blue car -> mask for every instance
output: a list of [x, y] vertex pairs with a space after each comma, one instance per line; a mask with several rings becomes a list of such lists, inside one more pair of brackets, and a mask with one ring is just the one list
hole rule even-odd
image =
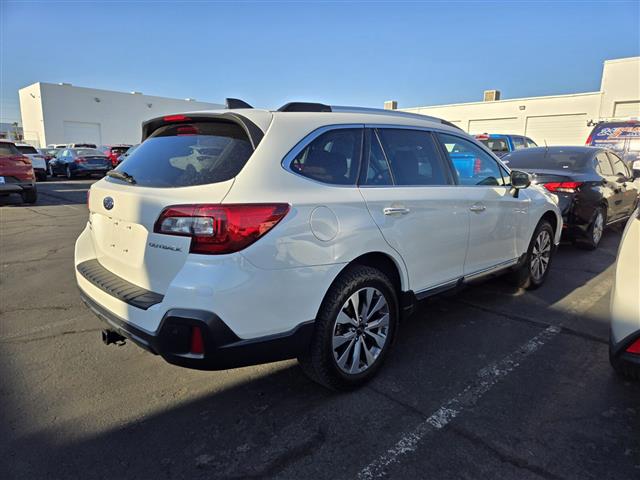
[[493, 153], [499, 157], [506, 155], [511, 152], [517, 150], [534, 147], [538, 147], [538, 145], [531, 139], [525, 136], [508, 134], [489, 134], [485, 133], [483, 134], [475, 135], [475, 138], [489, 148]]
[[111, 159], [101, 152], [92, 148], [67, 148], [59, 151], [53, 159], [48, 163], [49, 173], [52, 177], [62, 174], [70, 179], [76, 176], [98, 174], [104, 176], [106, 172], [112, 169], [112, 164]]

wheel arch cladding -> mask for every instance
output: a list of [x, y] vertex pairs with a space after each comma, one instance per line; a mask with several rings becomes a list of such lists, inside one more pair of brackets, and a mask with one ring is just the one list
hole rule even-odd
[[[351, 267], [355, 265], [369, 266], [378, 270], [387, 276], [395, 288], [399, 302], [402, 294], [402, 278], [400, 268], [391, 256], [382, 252], [371, 252], [362, 255], [354, 259], [345, 265], [336, 276], [327, 290], [327, 293], [338, 279]], [[323, 299], [318, 311], [322, 308]]]

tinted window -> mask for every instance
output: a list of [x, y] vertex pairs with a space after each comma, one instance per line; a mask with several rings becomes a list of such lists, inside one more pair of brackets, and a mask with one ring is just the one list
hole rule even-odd
[[511, 153], [502, 159], [510, 168], [523, 169], [547, 169], [560, 170], [564, 169], [569, 170], [584, 170], [589, 168], [588, 161], [591, 157], [593, 153], [583, 150], [556, 150], [544, 148], [539, 148], [535, 149], [527, 149]]
[[505, 185], [506, 183], [502, 176], [503, 171], [495, 160], [478, 146], [470, 141], [455, 136], [444, 134], [437, 134], [443, 144], [446, 152], [457, 173], [460, 184], [465, 185], [486, 185], [490, 186]]
[[388, 164], [381, 147], [377, 133], [373, 130], [370, 137], [370, 142], [367, 166], [367, 175], [365, 181], [365, 185], [392, 185], [393, 182]]
[[315, 139], [300, 152], [289, 166], [294, 172], [317, 181], [330, 184], [347, 185], [355, 185], [358, 173], [363, 131], [357, 128], [334, 129], [324, 133]]
[[623, 161], [617, 156], [613, 154], [609, 153], [608, 155], [610, 160], [613, 167], [614, 175], [622, 175], [629, 178], [630, 175]]
[[597, 169], [600, 174], [604, 176], [613, 176], [613, 170], [607, 156], [604, 152], [601, 152], [596, 155]]
[[449, 184], [431, 133], [424, 131], [404, 129], [379, 129], [378, 132], [385, 155], [390, 165], [393, 178], [396, 185], [444, 185]]
[[16, 146], [16, 147], [20, 153], [25, 154], [38, 154], [38, 152], [34, 147], [30, 146]]
[[242, 169], [253, 152], [253, 148], [241, 127], [235, 124], [219, 122], [197, 123], [168, 125], [158, 129], [128, 157], [126, 165], [122, 164], [116, 170], [122, 170], [133, 176], [138, 185], [154, 187], [176, 187], [201, 185], [225, 181], [234, 178]]
[[0, 156], [11, 156], [18, 155], [19, 153], [17, 149], [14, 145], [14, 144], [6, 142], [0, 142]]
[[73, 154], [77, 156], [83, 157], [92, 156], [101, 156], [101, 157], [105, 156], [103, 153], [96, 149], [90, 149], [80, 148], [82, 149], [77, 149], [73, 150]]
[[508, 144], [506, 140], [501, 138], [489, 138], [485, 139], [478, 140], [494, 152], [509, 152], [509, 148]]
[[514, 145], [514, 150], [520, 150], [528, 147], [526, 147], [526, 146], [523, 138], [518, 136], [512, 136], [512, 141]]
[[526, 139], [528, 148], [537, 147], [538, 145], [531, 139], [527, 137]]

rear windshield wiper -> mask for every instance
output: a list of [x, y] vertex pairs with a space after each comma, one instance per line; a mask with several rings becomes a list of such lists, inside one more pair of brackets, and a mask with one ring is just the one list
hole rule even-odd
[[115, 170], [111, 170], [107, 172], [107, 176], [121, 180], [131, 184], [136, 184], [136, 181], [133, 176], [127, 173], [127, 172]]

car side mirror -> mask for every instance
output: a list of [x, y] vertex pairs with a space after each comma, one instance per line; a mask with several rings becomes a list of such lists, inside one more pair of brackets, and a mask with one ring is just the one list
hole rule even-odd
[[529, 187], [531, 183], [531, 176], [526, 172], [516, 170], [512, 170], [510, 175], [512, 187], [516, 189], [523, 189]]

